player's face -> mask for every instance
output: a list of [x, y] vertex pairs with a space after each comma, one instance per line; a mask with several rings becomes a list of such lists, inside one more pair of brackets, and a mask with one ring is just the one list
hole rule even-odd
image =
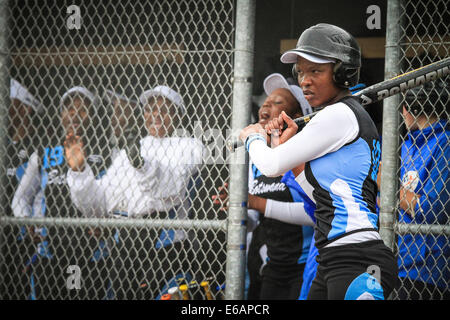
[[334, 63], [317, 64], [305, 59], [302, 57], [298, 57], [297, 63], [295, 67], [298, 75], [298, 82], [303, 91], [303, 93], [306, 99], [312, 107], [318, 107], [330, 104], [335, 101], [342, 89], [336, 86], [333, 79], [333, 71]]
[[144, 112], [145, 124], [149, 133], [149, 135], [162, 138], [166, 136], [170, 136], [174, 130], [173, 120], [175, 113], [175, 108], [171, 102], [163, 97], [159, 97], [155, 98], [150, 98], [144, 108]]
[[26, 136], [29, 132], [31, 128], [31, 121], [30, 117], [32, 109], [31, 107], [26, 105], [17, 99], [11, 99], [11, 107], [9, 108], [10, 130], [10, 136], [17, 141]]
[[89, 106], [86, 106], [83, 99], [76, 97], [67, 105], [62, 108], [61, 116], [62, 120], [62, 124], [65, 130], [66, 134], [72, 133], [76, 135], [82, 135], [83, 129], [88, 127], [89, 121], [89, 113], [88, 115]]
[[266, 99], [260, 108], [258, 112], [259, 119], [258, 123], [264, 126], [271, 120], [280, 115], [282, 111], [285, 111], [289, 116], [293, 117], [300, 116], [299, 104], [295, 98], [289, 90], [282, 88], [280, 88], [273, 91]]

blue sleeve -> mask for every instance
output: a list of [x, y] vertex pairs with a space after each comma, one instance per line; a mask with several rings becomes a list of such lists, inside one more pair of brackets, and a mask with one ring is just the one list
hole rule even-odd
[[304, 207], [306, 212], [310, 217], [315, 224], [316, 220], [314, 214], [316, 207], [315, 203], [309, 198], [299, 184], [295, 181], [295, 177], [292, 171], [288, 171], [283, 177], [281, 181], [283, 183], [290, 189], [292, 195], [295, 202], [300, 202], [304, 203]]
[[303, 280], [300, 295], [298, 300], [306, 300], [313, 280], [314, 280], [317, 270], [318, 262], [317, 264], [316, 257], [318, 254], [318, 250], [315, 245], [314, 236], [313, 234], [309, 252], [306, 263], [303, 273]]

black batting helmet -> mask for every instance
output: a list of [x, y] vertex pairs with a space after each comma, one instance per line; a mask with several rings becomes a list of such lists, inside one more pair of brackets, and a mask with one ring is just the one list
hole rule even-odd
[[324, 23], [320, 23], [305, 30], [301, 35], [297, 43], [296, 48], [288, 51], [281, 56], [281, 61], [285, 63], [296, 63], [297, 57], [303, 53], [335, 61], [334, 74], [334, 80], [337, 85], [341, 87], [348, 88], [354, 86], [358, 83], [361, 64], [361, 52], [358, 44], [353, 36], [341, 28], [334, 25]]
[[434, 115], [440, 118], [446, 118], [445, 113], [444, 113], [450, 103], [449, 98], [449, 93], [450, 87], [447, 81], [440, 79], [432, 82], [426, 83], [422, 86], [410, 89], [404, 94], [406, 110], [415, 116], [424, 115], [430, 116]]

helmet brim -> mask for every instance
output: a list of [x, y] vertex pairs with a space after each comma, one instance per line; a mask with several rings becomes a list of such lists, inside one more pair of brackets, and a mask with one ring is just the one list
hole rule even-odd
[[305, 58], [305, 59], [314, 63], [322, 64], [329, 63], [336, 63], [336, 60], [331, 58], [318, 56], [319, 55], [314, 55], [303, 52], [293, 49], [286, 52], [282, 55], [280, 59], [282, 63], [286, 63], [287, 64], [292, 63], [296, 63], [299, 56]]

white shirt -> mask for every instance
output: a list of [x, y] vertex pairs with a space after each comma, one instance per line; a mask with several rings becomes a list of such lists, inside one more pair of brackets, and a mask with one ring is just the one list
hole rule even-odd
[[[187, 199], [188, 187], [191, 178], [197, 171], [202, 162], [203, 146], [200, 141], [192, 138], [157, 138], [149, 136], [141, 140], [141, 155], [145, 161], [144, 167], [137, 169], [133, 168], [127, 157], [125, 150], [121, 150], [114, 158], [111, 165], [100, 179], [95, 179], [91, 169], [87, 163], [83, 172], [68, 171], [67, 179], [71, 194], [72, 200], [77, 207], [84, 215], [97, 217], [120, 212], [127, 213], [128, 217], [135, 217], [158, 211], [166, 211], [184, 204]], [[187, 215], [187, 210], [177, 210], [177, 218], [183, 218]]]
[[27, 167], [14, 195], [11, 207], [12, 206], [13, 213], [15, 217], [43, 217], [43, 210], [42, 206], [43, 204], [44, 192], [41, 187], [41, 184], [39, 168], [39, 158], [37, 150], [30, 156]]

